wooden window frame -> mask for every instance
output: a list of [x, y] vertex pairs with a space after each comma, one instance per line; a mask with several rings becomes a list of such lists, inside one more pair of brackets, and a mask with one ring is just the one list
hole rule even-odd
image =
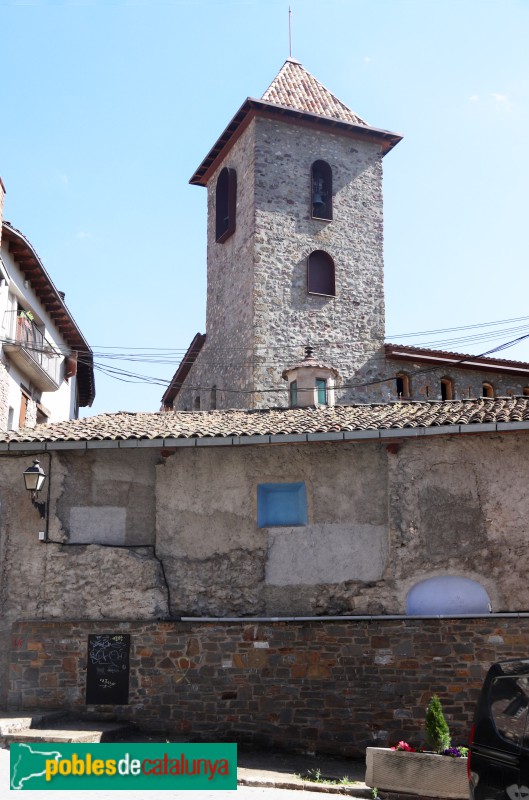
[[495, 395], [494, 386], [489, 382], [482, 382], [482, 398], [494, 399]]
[[[317, 160], [312, 164], [311, 171], [311, 218], [326, 221], [332, 221], [333, 217], [333, 190], [332, 169], [326, 161], [322, 160]], [[315, 204], [314, 200], [318, 196], [323, 202]]]
[[[411, 389], [410, 378], [408, 374], [403, 372], [400, 372], [395, 375], [397, 397], [400, 399], [409, 399], [411, 396]], [[403, 382], [402, 383], [403, 391], [399, 393], [399, 381]]]
[[25, 391], [21, 390], [21, 400], [19, 414], [19, 428], [25, 428], [28, 406], [29, 402], [31, 398]]
[[[329, 297], [336, 297], [336, 273], [334, 260], [330, 254], [323, 250], [315, 250], [308, 255], [307, 260], [307, 290], [308, 294]], [[327, 288], [327, 292], [322, 290]]]
[[442, 401], [450, 400], [454, 400], [454, 383], [452, 379], [448, 377], [441, 378], [440, 384], [441, 386], [441, 397]]
[[215, 192], [215, 241], [218, 243], [223, 243], [235, 232], [236, 224], [237, 173], [235, 169], [230, 167], [224, 167], [221, 171], [218, 177]]
[[[316, 378], [315, 383], [317, 405], [328, 405], [328, 391], [327, 380], [324, 378]], [[324, 401], [320, 400], [322, 391], [323, 392]]]

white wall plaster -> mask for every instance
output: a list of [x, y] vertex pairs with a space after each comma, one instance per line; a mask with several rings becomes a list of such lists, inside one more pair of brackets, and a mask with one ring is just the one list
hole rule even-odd
[[360, 525], [321, 524], [298, 528], [278, 529], [270, 532], [268, 557], [266, 568], [266, 583], [277, 586], [300, 585], [316, 585], [322, 583], [340, 583], [344, 581], [371, 581], [381, 579], [386, 562], [388, 534], [387, 527], [367, 524]]
[[126, 508], [110, 506], [75, 506], [70, 509], [70, 543], [91, 544], [96, 543], [117, 545], [126, 543], [126, 520], [127, 512]]

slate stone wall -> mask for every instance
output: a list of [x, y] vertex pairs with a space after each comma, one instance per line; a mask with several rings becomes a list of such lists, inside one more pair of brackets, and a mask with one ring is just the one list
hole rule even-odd
[[[414, 744], [420, 742], [425, 708], [433, 692], [440, 696], [454, 743], [466, 744], [479, 689], [489, 665], [496, 660], [528, 655], [529, 618], [395, 619], [375, 617], [368, 619], [324, 619], [317, 621], [215, 623], [82, 621], [60, 622], [20, 621], [12, 627], [9, 708], [68, 708], [76, 712], [112, 712], [155, 730], [165, 730], [195, 740], [246, 742], [291, 750], [324, 752], [355, 756], [362, 755], [366, 746], [391, 744], [403, 739]], [[129, 706], [85, 706], [86, 656], [87, 636], [96, 633], [131, 633]]]

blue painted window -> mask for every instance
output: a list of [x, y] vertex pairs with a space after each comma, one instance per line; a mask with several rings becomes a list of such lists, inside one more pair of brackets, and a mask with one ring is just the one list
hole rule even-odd
[[320, 379], [316, 379], [317, 396], [317, 400], [318, 404], [323, 404], [321, 405], [327, 404], [327, 383], [325, 379]]
[[424, 615], [474, 614], [486, 614], [491, 612], [491, 605], [489, 597], [483, 586], [474, 580], [462, 576], [442, 575], [421, 581], [413, 586], [407, 594], [406, 613], [411, 616]]
[[297, 381], [293, 381], [290, 385], [290, 403], [291, 407], [293, 407], [297, 406]]
[[305, 482], [297, 483], [275, 483], [259, 484], [257, 491], [257, 507], [258, 527], [291, 526], [302, 526], [307, 524], [306, 495]]

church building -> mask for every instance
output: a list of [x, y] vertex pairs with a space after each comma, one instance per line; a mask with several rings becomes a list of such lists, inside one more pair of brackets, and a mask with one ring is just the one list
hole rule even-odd
[[340, 101], [295, 59], [289, 57], [260, 100], [248, 98], [192, 176], [190, 183], [208, 188], [206, 334], [197, 333], [161, 400], [163, 410], [202, 410], [386, 402], [393, 400], [447, 400], [529, 393], [529, 364], [385, 343], [382, 160], [403, 137], [370, 125]]
[[[433, 693], [439, 693], [454, 742], [466, 742], [478, 692], [491, 661], [526, 657], [529, 632], [529, 586], [526, 579], [528, 498], [525, 483], [529, 458], [529, 364], [388, 344], [384, 336], [382, 158], [401, 140], [399, 135], [371, 127], [339, 101], [294, 60], [289, 58], [261, 100], [247, 99], [191, 180], [208, 188], [208, 272], [207, 331], [196, 335], [163, 398], [165, 413], [116, 413], [0, 432], [0, 548], [0, 704], [25, 714], [32, 707], [117, 717], [195, 741], [234, 741], [279, 749], [362, 757], [367, 746], [421, 741], [423, 710]], [[94, 668], [93, 642], [120, 642], [122, 670], [119, 682]], [[28, 472], [45, 481], [41, 493], [23, 486]]]

